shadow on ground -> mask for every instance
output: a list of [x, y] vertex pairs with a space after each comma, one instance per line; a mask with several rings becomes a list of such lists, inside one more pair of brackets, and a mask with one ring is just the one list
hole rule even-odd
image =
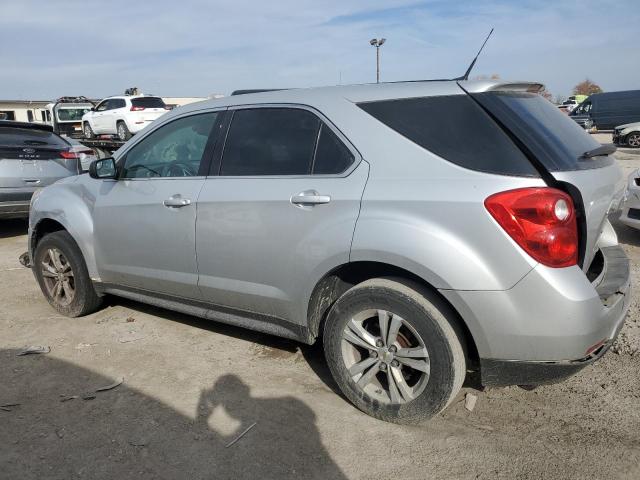
[[270, 351], [273, 356], [282, 357], [283, 353], [295, 354], [299, 350], [310, 367], [322, 382], [336, 394], [345, 398], [335, 382], [327, 365], [324, 356], [321, 339], [318, 339], [314, 345], [308, 345], [292, 340], [235, 326], [184, 314], [177, 312], [119, 297], [107, 296], [106, 301], [107, 305], [119, 305], [142, 313], [159, 317], [168, 321], [176, 321], [187, 325], [250, 342], [265, 348], [264, 354], [268, 356]]
[[8, 220], [0, 220], [0, 239], [19, 236], [27, 234], [28, 228], [28, 221], [25, 219], [12, 219]]
[[[81, 395], [113, 383], [113, 379], [47, 355], [16, 356], [16, 350], [0, 350], [0, 405], [17, 403], [21, 405], [0, 409], [0, 461], [3, 478], [152, 478], [156, 479], [295, 478], [339, 479], [346, 478], [325, 450], [315, 423], [315, 415], [306, 404], [292, 397], [268, 398], [253, 397], [248, 386], [238, 376], [228, 375], [217, 378], [209, 389], [202, 390], [196, 411], [186, 415], [155, 399], [127, 386], [126, 382], [112, 390], [96, 393], [93, 400], [73, 399], [64, 402], [62, 395]], [[254, 422], [255, 426], [233, 445], [226, 447]]]

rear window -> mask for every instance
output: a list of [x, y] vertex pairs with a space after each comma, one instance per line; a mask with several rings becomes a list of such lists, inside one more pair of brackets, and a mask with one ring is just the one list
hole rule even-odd
[[162, 98], [156, 97], [142, 97], [138, 98], [131, 99], [132, 106], [136, 107], [151, 108], [165, 108], [165, 104]]
[[451, 162], [463, 167], [490, 173], [519, 176], [539, 176], [533, 166], [503, 130], [467, 95], [453, 95], [379, 101], [357, 104], [365, 111], [400, 134], [429, 151]]
[[84, 114], [90, 111], [90, 107], [83, 107], [81, 108], [61, 108], [57, 110], [57, 116], [59, 121], [81, 121]]
[[614, 161], [607, 157], [597, 157], [587, 160], [579, 158], [586, 152], [601, 146], [574, 121], [562, 113], [554, 105], [537, 94], [520, 92], [485, 92], [473, 96], [489, 111], [529, 149], [535, 158], [539, 161], [550, 171], [561, 171], [597, 168]]
[[42, 145], [63, 146], [68, 146], [68, 143], [63, 139], [57, 135], [51, 132], [33, 129], [23, 128], [0, 127], [0, 145], [8, 145], [17, 146], [21, 145], [36, 146]]

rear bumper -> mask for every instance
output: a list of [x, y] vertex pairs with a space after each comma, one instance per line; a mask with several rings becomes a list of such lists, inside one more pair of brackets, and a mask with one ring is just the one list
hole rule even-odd
[[146, 121], [138, 120], [131, 120], [127, 121], [127, 126], [131, 134], [136, 133], [137, 133], [153, 122], [153, 120]]
[[11, 192], [0, 192], [0, 219], [17, 218], [27, 218], [29, 214], [30, 202], [33, 192], [24, 192], [15, 191]]
[[623, 325], [631, 299], [629, 262], [620, 246], [602, 248], [604, 266], [600, 277], [592, 284], [578, 267], [555, 269], [539, 265], [508, 291], [440, 291], [458, 311], [471, 331], [480, 357], [482, 382], [486, 385], [534, 384], [556, 382], [571, 375], [603, 354], [615, 339]]
[[[552, 362], [510, 361], [505, 360], [481, 359], [481, 384], [487, 386], [534, 385], [541, 385], [561, 382], [569, 378], [587, 366], [593, 363], [603, 356], [611, 346], [614, 340], [609, 340], [590, 355], [580, 359], [570, 361]], [[624, 322], [621, 322], [619, 326], [621, 328]]]

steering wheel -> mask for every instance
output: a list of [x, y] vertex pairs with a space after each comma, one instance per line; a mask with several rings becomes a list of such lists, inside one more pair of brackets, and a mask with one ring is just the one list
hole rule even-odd
[[185, 177], [196, 176], [196, 173], [190, 165], [186, 163], [179, 161], [175, 161], [170, 163], [164, 168], [162, 176], [165, 177]]

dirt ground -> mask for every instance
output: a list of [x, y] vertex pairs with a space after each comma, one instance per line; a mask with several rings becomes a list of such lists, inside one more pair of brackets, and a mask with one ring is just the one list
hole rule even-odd
[[[308, 478], [328, 479], [435, 478], [491, 479], [592, 478], [640, 478], [640, 304], [635, 297], [621, 338], [614, 351], [567, 382], [527, 392], [516, 387], [478, 391], [465, 388], [451, 407], [424, 427], [405, 427], [383, 423], [360, 413], [338, 394], [323, 361], [320, 349], [115, 298], [100, 312], [78, 320], [58, 316], [44, 300], [29, 270], [20, 267], [16, 257], [26, 249], [26, 223], [8, 220], [0, 226], [0, 405], [20, 403], [0, 410], [0, 479], [139, 478], [143, 479]], [[640, 274], [640, 233], [616, 223], [620, 239], [632, 260], [635, 285]], [[640, 166], [640, 154], [622, 150], [617, 157], [627, 173]], [[51, 346], [47, 355], [15, 356], [26, 345]], [[464, 410], [464, 394], [470, 391], [479, 396], [474, 412]], [[81, 398], [124, 377], [121, 386]], [[255, 423], [236, 444], [228, 444]]]

